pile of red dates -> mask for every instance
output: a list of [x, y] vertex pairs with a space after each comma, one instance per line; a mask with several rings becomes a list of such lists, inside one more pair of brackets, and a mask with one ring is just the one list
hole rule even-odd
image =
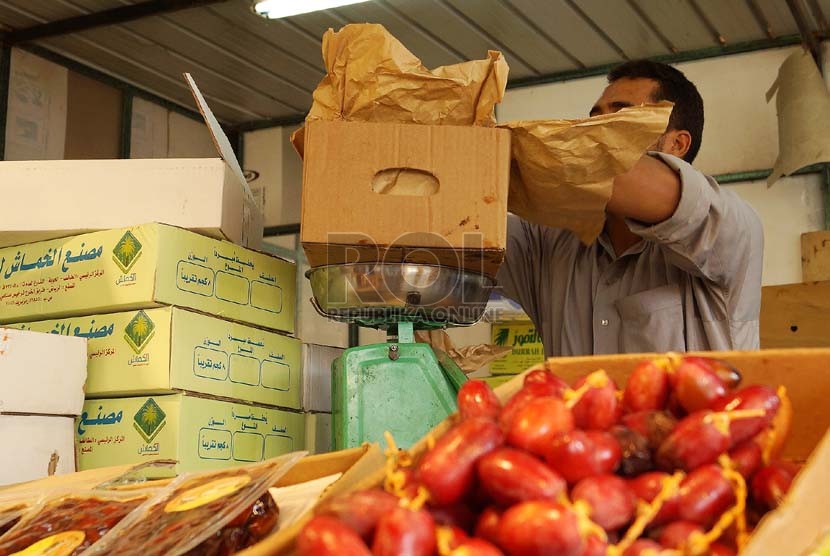
[[623, 390], [603, 371], [594, 372], [569, 385], [544, 366], [526, 373], [522, 388], [503, 405], [485, 382], [469, 381], [459, 390], [456, 423], [414, 458], [392, 449], [383, 487], [353, 492], [325, 503], [297, 537], [299, 556], [501, 556], [643, 556], [698, 555], [725, 556], [736, 555], [763, 514], [779, 505], [799, 468], [777, 459], [790, 425], [791, 409], [784, 390], [761, 385], [741, 385], [741, 373], [722, 361], [699, 357], [670, 356], [640, 363], [629, 375]]

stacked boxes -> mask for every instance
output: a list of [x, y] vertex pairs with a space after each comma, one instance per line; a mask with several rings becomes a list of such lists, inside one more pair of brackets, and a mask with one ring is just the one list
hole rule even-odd
[[[284, 335], [294, 331], [296, 269], [294, 263], [161, 223], [140, 226], [97, 232], [0, 250], [0, 323], [16, 322], [13, 327], [88, 338], [88, 365], [87, 400], [77, 426], [79, 469], [138, 462], [157, 457], [179, 459], [180, 470], [207, 469], [259, 459], [303, 447], [305, 431], [301, 410], [300, 341]], [[221, 457], [213, 457], [202, 445], [221, 445]]]
[[82, 412], [84, 401], [83, 387], [86, 376], [87, 345], [85, 339], [63, 337], [4, 328], [0, 328], [0, 442], [4, 447], [0, 459], [0, 485], [33, 480], [56, 474], [75, 472], [75, 457], [73, 443], [74, 417]]
[[307, 429], [306, 436], [308, 449], [316, 453], [323, 453], [333, 450], [331, 383], [332, 383], [331, 372], [333, 361], [345, 352], [343, 348], [305, 343], [302, 346], [303, 374], [303, 404], [307, 417]]

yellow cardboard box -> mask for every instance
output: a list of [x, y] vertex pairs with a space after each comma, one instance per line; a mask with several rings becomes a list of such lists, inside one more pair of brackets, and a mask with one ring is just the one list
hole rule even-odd
[[305, 448], [305, 414], [181, 394], [164, 396], [87, 400], [81, 417], [76, 421], [76, 448], [79, 470], [142, 462], [157, 459], [174, 459], [179, 461], [176, 472], [216, 469], [263, 460]]
[[493, 345], [502, 346], [508, 346], [514, 348], [507, 355], [490, 363], [490, 372], [494, 375], [510, 375], [522, 372], [534, 365], [544, 362], [544, 349], [540, 335], [531, 321], [514, 321], [494, 323], [491, 328]]
[[147, 224], [141, 226], [96, 232], [0, 250], [0, 324], [149, 308], [164, 305], [178, 305], [228, 319], [293, 333], [295, 317], [296, 264], [266, 254], [164, 224]]
[[18, 324], [10, 326], [32, 331], [87, 338], [88, 355], [86, 391], [87, 397], [119, 397], [171, 393], [176, 389], [274, 406], [301, 409], [301, 343], [298, 339], [174, 307], [163, 307], [154, 309]]

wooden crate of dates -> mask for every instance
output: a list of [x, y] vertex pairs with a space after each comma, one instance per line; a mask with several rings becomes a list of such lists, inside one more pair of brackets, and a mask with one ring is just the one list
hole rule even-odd
[[[386, 469], [367, 479], [361, 488], [318, 507], [314, 518], [302, 529], [289, 553], [304, 556], [394, 554], [461, 556], [558, 556], [805, 555], [823, 541], [830, 518], [826, 497], [830, 489], [830, 440], [824, 439], [830, 419], [823, 407], [830, 392], [830, 350], [783, 350], [658, 356], [654, 354], [553, 359], [493, 391], [480, 381], [469, 381], [459, 393], [459, 411], [408, 453], [390, 451]], [[267, 539], [251, 553], [269, 554]]]

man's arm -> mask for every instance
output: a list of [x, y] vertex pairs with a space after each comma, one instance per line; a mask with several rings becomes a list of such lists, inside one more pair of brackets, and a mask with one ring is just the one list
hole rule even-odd
[[539, 260], [541, 251], [540, 238], [533, 225], [526, 222], [517, 216], [509, 214], [507, 222], [507, 243], [505, 259], [497, 274], [497, 283], [503, 295], [519, 303], [524, 311], [534, 322], [538, 312], [539, 297], [537, 293], [539, 273]]
[[[763, 230], [759, 217], [749, 205], [732, 192], [723, 189], [715, 182], [678, 157], [659, 153], [652, 161], [626, 174], [620, 182], [622, 192], [632, 195], [630, 199], [618, 201], [618, 206], [625, 206], [629, 230], [645, 239], [660, 244], [671, 262], [686, 271], [724, 285], [734, 285], [742, 281], [760, 281], [763, 250]], [[656, 191], [662, 186], [668, 187], [667, 193]], [[670, 179], [660, 167], [672, 174], [675, 179]], [[638, 203], [642, 208], [629, 208]], [[634, 181], [637, 176], [644, 181]]]
[[607, 206], [608, 212], [626, 218], [649, 224], [655, 224], [666, 220], [675, 212], [681, 197], [681, 184], [679, 174], [660, 159], [646, 155], [635, 164], [630, 171], [617, 177], [614, 181], [613, 192]]

